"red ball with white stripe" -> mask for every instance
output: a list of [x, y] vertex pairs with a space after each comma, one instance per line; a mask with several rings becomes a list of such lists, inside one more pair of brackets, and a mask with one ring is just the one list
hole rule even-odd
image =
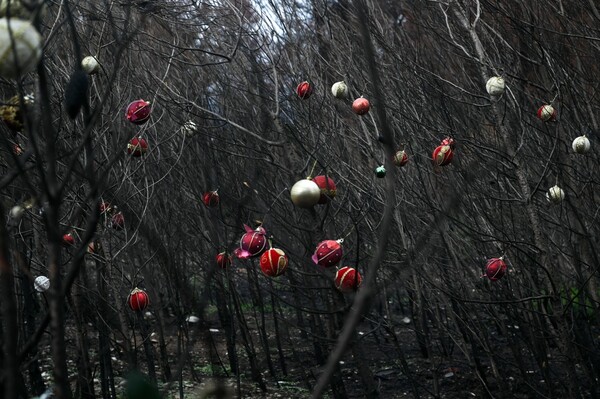
[[504, 262], [502, 258], [492, 258], [487, 261], [485, 275], [487, 277], [492, 281], [496, 281], [502, 278], [506, 274], [507, 270], [507, 266], [505, 262]]
[[145, 291], [138, 288], [135, 288], [130, 294], [127, 301], [130, 308], [134, 311], [142, 311], [146, 309], [150, 302], [148, 294]]
[[452, 161], [453, 157], [453, 151], [450, 145], [440, 145], [434, 150], [432, 154], [432, 158], [434, 165], [439, 166], [443, 166], [447, 165]]
[[267, 246], [266, 229], [259, 227], [253, 231], [248, 225], [244, 225], [246, 232], [242, 237], [240, 241], [240, 247], [235, 250], [234, 253], [239, 259], [247, 259], [261, 255], [265, 250]]
[[323, 267], [331, 267], [337, 265], [340, 261], [343, 255], [343, 250], [341, 244], [344, 240], [325, 240], [318, 244], [315, 252], [312, 257], [313, 262]]
[[62, 245], [66, 247], [72, 246], [75, 245], [75, 239], [71, 233], [66, 233], [68, 234], [64, 234], [62, 238]]
[[342, 292], [346, 293], [356, 291], [360, 286], [362, 282], [362, 277], [358, 271], [351, 267], [346, 266], [339, 269], [336, 274], [335, 279], [335, 284], [336, 288]]
[[552, 105], [546, 104], [544, 105], [543, 105], [538, 109], [537, 114], [538, 118], [545, 122], [551, 121], [555, 121], [557, 117], [557, 111]]
[[286, 270], [288, 263], [288, 258], [284, 251], [280, 249], [276, 248], [271, 248], [262, 254], [260, 261], [261, 271], [266, 275], [272, 277], [276, 277], [282, 274]]
[[143, 124], [147, 122], [150, 116], [151, 110], [150, 102], [141, 99], [133, 101], [129, 104], [127, 108], [126, 115], [127, 120], [134, 124], [139, 125]]
[[395, 154], [392, 160], [395, 165], [401, 167], [407, 164], [409, 160], [407, 153], [403, 150], [398, 150]]

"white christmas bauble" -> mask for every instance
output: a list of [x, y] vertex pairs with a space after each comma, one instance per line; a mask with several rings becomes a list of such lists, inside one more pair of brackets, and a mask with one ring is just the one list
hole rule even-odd
[[84, 71], [85, 72], [90, 75], [95, 74], [99, 71], [100, 67], [100, 65], [98, 61], [95, 57], [91, 56], [87, 56], [81, 61], [81, 66]]
[[495, 96], [499, 96], [503, 94], [505, 89], [505, 82], [504, 78], [498, 76], [494, 76], [489, 79], [488, 80], [486, 84], [486, 89], [489, 95]]
[[564, 192], [559, 186], [555, 185], [555, 186], [551, 187], [546, 194], [546, 197], [548, 201], [554, 203], [558, 203], [562, 202], [565, 196]]
[[348, 94], [348, 88], [344, 81], [340, 81], [333, 84], [331, 90], [334, 97], [342, 99], [347, 98]]
[[320, 188], [318, 186], [314, 181], [307, 179], [303, 179], [295, 183], [290, 192], [292, 201], [296, 206], [303, 208], [308, 208], [313, 206], [317, 204], [320, 198], [321, 194]]
[[580, 136], [573, 140], [572, 145], [573, 151], [580, 154], [584, 154], [588, 152], [590, 149], [590, 142], [588, 138], [584, 135], [585, 136]]
[[14, 205], [9, 212], [9, 216], [11, 219], [18, 220], [22, 217], [25, 211], [25, 209], [23, 206], [19, 205]]
[[193, 136], [197, 133], [198, 127], [198, 126], [195, 122], [191, 121], [188, 121], [183, 124], [182, 128], [181, 128], [183, 133], [188, 136]]
[[10, 28], [14, 42], [14, 48], [12, 47], [11, 34], [9, 34], [9, 22], [5, 17], [0, 20], [0, 76], [7, 78], [16, 78], [35, 69], [42, 56], [42, 38], [35, 28], [28, 21], [10, 18]]
[[49, 289], [50, 285], [50, 280], [45, 276], [39, 276], [35, 278], [34, 282], [34, 286], [35, 290], [39, 292], [43, 292]]
[[191, 315], [185, 319], [189, 323], [198, 323], [200, 321], [199, 317], [192, 315]]

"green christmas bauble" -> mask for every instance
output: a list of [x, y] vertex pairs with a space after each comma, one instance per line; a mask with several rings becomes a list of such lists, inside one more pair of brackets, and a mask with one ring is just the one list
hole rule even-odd
[[386, 175], [386, 170], [384, 166], [382, 165], [380, 166], [378, 166], [375, 170], [375, 174], [377, 178], [384, 178]]

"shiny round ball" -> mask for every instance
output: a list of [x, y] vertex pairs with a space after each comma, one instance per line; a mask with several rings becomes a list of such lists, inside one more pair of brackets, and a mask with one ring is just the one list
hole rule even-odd
[[146, 123], [149, 119], [151, 112], [151, 106], [150, 102], [141, 99], [131, 102], [128, 106], [126, 112], [126, 116], [127, 120], [134, 124], [139, 125]]
[[318, 204], [326, 204], [336, 196], [337, 192], [337, 188], [335, 183], [333, 179], [324, 175], [319, 175], [314, 177], [313, 181], [317, 184], [321, 192], [320, 197]]
[[547, 104], [542, 106], [538, 109], [537, 114], [538, 118], [545, 122], [550, 121], [555, 121], [557, 117], [557, 110], [553, 107]]
[[66, 233], [68, 234], [64, 234], [62, 238], [62, 245], [66, 247], [72, 246], [75, 245], [75, 239], [71, 233]]
[[284, 251], [280, 249], [276, 248], [271, 248], [262, 254], [260, 261], [260, 266], [263, 273], [267, 276], [272, 277], [276, 277], [282, 274], [286, 270], [288, 263], [288, 258]]
[[147, 141], [143, 138], [139, 137], [133, 137], [128, 144], [127, 149], [128, 154], [134, 157], [141, 157], [146, 153], [148, 149], [148, 145]]
[[298, 96], [302, 99], [307, 99], [311, 96], [313, 92], [313, 88], [311, 84], [307, 81], [304, 81], [297, 86], [296, 92]]
[[340, 81], [333, 84], [331, 89], [332, 95], [336, 98], [340, 99], [344, 99], [347, 98], [348, 94], [348, 88], [345, 82], [344, 81]]
[[346, 266], [341, 268], [336, 272], [335, 281], [335, 285], [337, 289], [344, 293], [354, 292], [359, 288], [362, 282], [362, 276], [358, 271], [351, 267]]
[[396, 166], [402, 167], [408, 163], [409, 159], [407, 154], [404, 150], [400, 150], [395, 153], [395, 154], [393, 158], [393, 161]]
[[145, 291], [138, 288], [135, 288], [130, 294], [127, 301], [129, 306], [131, 310], [136, 311], [142, 311], [146, 309], [150, 302], [148, 294]]
[[495, 76], [494, 76], [489, 79], [488, 80], [486, 84], [486, 90], [490, 96], [499, 96], [503, 94], [505, 90], [505, 81], [503, 77]]
[[312, 261], [316, 264], [323, 267], [330, 267], [334, 266], [338, 264], [342, 258], [343, 254], [343, 250], [341, 244], [341, 240], [326, 240], [321, 242], [317, 245], [316, 249], [312, 257]]
[[96, 74], [100, 69], [100, 65], [97, 59], [93, 56], [86, 56], [81, 62], [81, 66], [84, 72], [85, 72], [90, 75]]
[[546, 194], [546, 197], [549, 202], [557, 204], [563, 201], [565, 197], [565, 193], [564, 192], [559, 186], [555, 185], [555, 186], [551, 187]]
[[500, 258], [492, 258], [487, 261], [485, 275], [488, 278], [492, 281], [496, 281], [502, 278], [506, 274], [507, 270], [507, 266], [505, 262]]
[[222, 269], [226, 269], [227, 268], [231, 265], [232, 261], [232, 257], [225, 252], [220, 252], [216, 257], [216, 262], [218, 267]]
[[314, 181], [307, 179], [302, 179], [295, 183], [292, 187], [290, 193], [292, 202], [297, 206], [303, 208], [309, 208], [315, 205], [319, 202], [321, 195], [321, 191], [318, 185]]
[[583, 154], [587, 153], [590, 149], [591, 145], [589, 140], [585, 135], [577, 137], [573, 140], [572, 144], [572, 148], [574, 152], [579, 154]]
[[35, 278], [34, 283], [34, 287], [36, 291], [41, 292], [47, 291], [50, 287], [50, 280], [45, 276], [39, 276]]
[[380, 166], [378, 166], [375, 170], [375, 174], [377, 178], [383, 178], [385, 177], [387, 172], [386, 171], [385, 167], [382, 165]]
[[440, 145], [434, 150], [432, 154], [432, 158], [434, 165], [439, 166], [443, 166], [447, 165], [452, 161], [453, 157], [453, 151], [449, 145]]
[[203, 202], [206, 207], [216, 207], [219, 205], [220, 201], [220, 197], [217, 191], [210, 191], [204, 193], [202, 199]]
[[365, 98], [364, 97], [360, 97], [353, 101], [352, 107], [353, 111], [358, 115], [362, 115], [367, 114], [370, 108], [370, 104], [369, 101]]

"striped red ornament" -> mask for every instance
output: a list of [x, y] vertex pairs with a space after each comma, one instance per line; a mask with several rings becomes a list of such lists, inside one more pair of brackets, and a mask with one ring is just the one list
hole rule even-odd
[[276, 277], [282, 274], [286, 270], [288, 263], [288, 258], [284, 251], [280, 249], [276, 248], [271, 248], [262, 254], [260, 261], [261, 271], [266, 275], [272, 277]]
[[130, 308], [134, 311], [142, 311], [146, 309], [150, 302], [148, 294], [143, 290], [136, 287], [132, 291], [129, 296], [127, 301]]
[[502, 278], [506, 274], [507, 270], [507, 266], [503, 259], [504, 258], [492, 258], [487, 261], [485, 275], [487, 277], [492, 281], [496, 281]]
[[220, 202], [220, 198], [217, 192], [218, 191], [211, 191], [209, 192], [205, 192], [203, 195], [203, 202], [206, 207], [214, 207], [218, 206]]
[[401, 167], [407, 164], [409, 160], [407, 153], [403, 150], [398, 150], [395, 154], [392, 160], [395, 165]]
[[150, 102], [141, 99], [133, 101], [129, 104], [127, 108], [126, 115], [127, 120], [134, 124], [139, 125], [143, 124], [147, 122], [150, 116], [151, 110]]
[[119, 213], [114, 214], [111, 219], [111, 225], [113, 229], [118, 230], [122, 230], [124, 227], [124, 216], [121, 212], [117, 212]]
[[218, 266], [222, 269], [225, 269], [231, 265], [232, 261], [232, 257], [225, 252], [220, 252], [216, 257], [216, 262]]
[[337, 289], [344, 293], [356, 291], [360, 286], [362, 282], [362, 277], [358, 271], [351, 267], [346, 266], [339, 269], [336, 274], [335, 279], [335, 285]]
[[551, 105], [546, 104], [544, 105], [543, 105], [538, 109], [537, 114], [538, 118], [545, 122], [550, 121], [555, 121], [557, 117], [557, 110]]
[[440, 166], [444, 166], [449, 164], [452, 160], [453, 156], [453, 152], [450, 145], [440, 145], [433, 151], [432, 155], [432, 159], [435, 165]]
[[343, 250], [341, 244], [344, 240], [325, 240], [318, 244], [315, 252], [312, 257], [313, 262], [323, 267], [331, 267], [337, 265], [340, 261], [343, 255]]

